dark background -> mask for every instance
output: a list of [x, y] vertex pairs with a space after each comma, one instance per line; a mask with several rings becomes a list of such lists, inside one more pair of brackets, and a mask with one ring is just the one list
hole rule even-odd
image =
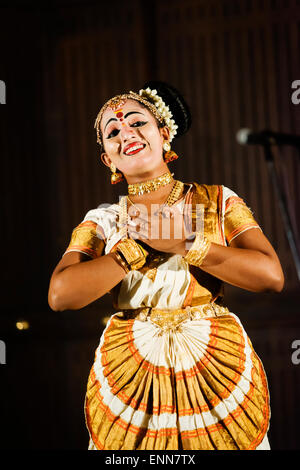
[[[124, 183], [111, 187], [109, 170], [101, 162], [93, 125], [100, 106], [110, 97], [120, 92], [140, 89], [148, 79], [158, 79], [170, 82], [182, 92], [191, 107], [193, 119], [192, 130], [173, 145], [180, 158], [169, 166], [179, 180], [227, 185], [246, 200], [279, 255], [286, 277], [285, 289], [279, 294], [255, 294], [229, 286], [225, 288], [227, 304], [240, 318], [265, 366], [269, 381], [272, 411], [269, 439], [273, 449], [300, 449], [299, 426], [300, 366], [292, 362], [292, 341], [300, 339], [299, 284], [276, 197], [262, 148], [255, 146], [241, 146], [236, 141], [236, 132], [244, 126], [259, 131], [266, 128], [282, 132], [300, 134], [300, 107], [291, 102], [292, 82], [299, 79], [300, 0], [179, 0], [123, 1], [112, 2], [78, 1], [45, 2], [39, 7], [30, 2], [0, 2], [0, 79], [6, 83], [6, 104], [0, 107], [1, 202], [1, 298], [0, 339], [6, 343], [6, 364], [0, 364], [1, 391], [0, 412], [1, 429], [0, 444], [1, 449], [87, 449], [88, 440], [83, 411], [86, 382], [106, 319], [112, 312], [109, 295], [80, 311], [52, 312], [47, 303], [47, 292], [51, 273], [67, 246], [73, 227], [80, 223], [87, 211], [103, 202], [115, 202], [126, 190]], [[276, 165], [285, 179], [292, 211], [299, 205], [299, 155], [291, 148], [284, 147], [276, 155]], [[16, 328], [17, 320], [26, 320], [30, 327], [22, 332]]]

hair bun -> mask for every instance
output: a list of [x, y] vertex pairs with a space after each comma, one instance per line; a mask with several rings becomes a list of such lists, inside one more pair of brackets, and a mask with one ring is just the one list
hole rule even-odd
[[191, 125], [191, 115], [189, 107], [181, 94], [172, 86], [164, 82], [158, 81], [149, 81], [144, 84], [143, 89], [150, 88], [151, 90], [155, 89], [157, 93], [162, 99], [169, 108], [178, 127], [176, 137], [180, 136], [187, 132]]

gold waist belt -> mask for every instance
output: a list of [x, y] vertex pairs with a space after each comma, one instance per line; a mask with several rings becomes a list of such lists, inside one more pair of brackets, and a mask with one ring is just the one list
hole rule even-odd
[[123, 310], [117, 313], [125, 319], [133, 319], [141, 321], [145, 321], [149, 320], [159, 326], [163, 331], [178, 330], [180, 324], [187, 319], [194, 320], [212, 317], [217, 317], [229, 314], [228, 308], [211, 303], [195, 306], [188, 306], [184, 308], [172, 309], [161, 309], [149, 307], [144, 307], [142, 308]]

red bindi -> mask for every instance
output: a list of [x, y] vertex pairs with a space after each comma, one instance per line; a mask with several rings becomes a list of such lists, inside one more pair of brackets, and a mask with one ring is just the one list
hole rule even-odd
[[122, 118], [123, 117], [123, 113], [122, 112], [118, 112], [116, 115], [117, 118]]

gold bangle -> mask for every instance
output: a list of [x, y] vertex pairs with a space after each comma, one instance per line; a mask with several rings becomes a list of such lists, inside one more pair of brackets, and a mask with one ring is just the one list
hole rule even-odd
[[125, 261], [117, 251], [116, 251], [112, 253], [116, 256], [118, 264], [122, 266], [121, 267], [125, 270], [126, 274], [130, 272], [130, 268], [127, 265]]
[[140, 248], [142, 252], [145, 257], [146, 259], [149, 253], [140, 243], [136, 242], [139, 247]]
[[199, 232], [198, 232], [194, 241], [190, 249], [184, 258], [189, 264], [200, 267], [204, 260], [210, 248], [211, 244], [211, 242]]
[[140, 245], [134, 240], [129, 238], [126, 238], [120, 241], [116, 247], [116, 251], [118, 251], [123, 256], [130, 267], [131, 270], [138, 270], [144, 265], [146, 261], [146, 257], [144, 251]]

